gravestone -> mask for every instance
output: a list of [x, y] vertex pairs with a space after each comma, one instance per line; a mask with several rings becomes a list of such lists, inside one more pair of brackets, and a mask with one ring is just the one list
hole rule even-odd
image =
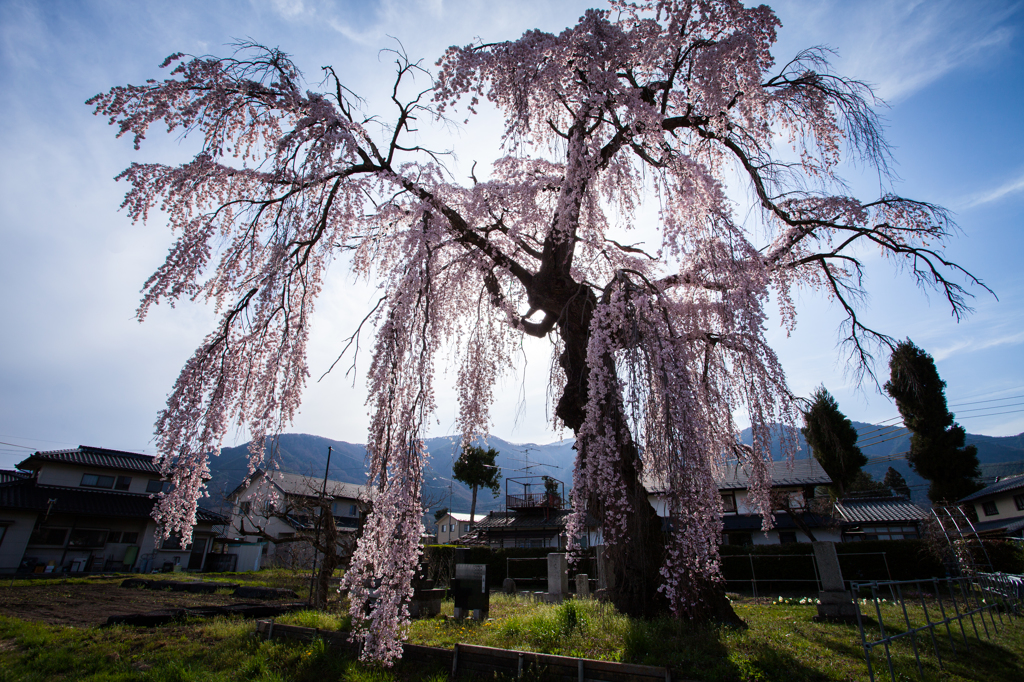
[[486, 564], [472, 564], [456, 563], [455, 568], [455, 577], [452, 581], [451, 590], [454, 603], [454, 618], [459, 620], [469, 615], [475, 620], [487, 620], [489, 609], [489, 593], [487, 589], [486, 574]]
[[856, 607], [852, 600], [850, 592], [846, 590], [834, 543], [830, 542], [814, 542], [812, 545], [819, 573], [822, 589], [819, 594], [818, 613], [816, 620], [855, 622], [857, 615]]
[[576, 593], [578, 598], [585, 598], [589, 597], [589, 578], [587, 574], [577, 574], [575, 578], [576, 584]]
[[565, 553], [550, 553], [547, 557], [548, 589], [548, 597], [549, 601], [558, 602], [562, 601], [569, 594], [568, 573], [568, 565]]

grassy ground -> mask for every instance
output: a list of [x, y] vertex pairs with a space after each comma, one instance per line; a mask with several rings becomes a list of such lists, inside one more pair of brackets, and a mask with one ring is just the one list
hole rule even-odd
[[[696, 628], [670, 620], [639, 622], [628, 619], [603, 602], [573, 601], [554, 606], [493, 594], [489, 622], [451, 621], [452, 603], [444, 603], [442, 617], [414, 622], [408, 636], [413, 643], [449, 647], [458, 642], [575, 656], [671, 666], [679, 678], [705, 681], [774, 680], [860, 680], [868, 678], [857, 626], [814, 623], [814, 604], [737, 602], [733, 604], [749, 629]], [[400, 666], [391, 672], [359, 665], [326, 650], [321, 643], [262, 642], [254, 637], [254, 622], [224, 618], [159, 628], [80, 628], [45, 625], [0, 615], [0, 682], [48, 680], [266, 680], [387, 682], [421, 680], [441, 682], [445, 672]], [[925, 680], [1024, 680], [1024, 618], [1011, 621], [1005, 615], [997, 633], [988, 640], [978, 621], [981, 638], [976, 638], [968, 620], [968, 652], [958, 631], [954, 632], [958, 655], [954, 655], [944, 629], [939, 632], [938, 648], [946, 667], [940, 669], [928, 634], [918, 638]], [[345, 631], [350, 625], [346, 614], [303, 611], [280, 618], [278, 622]], [[919, 680], [911, 642], [907, 639], [892, 645], [896, 679]], [[887, 628], [903, 621], [903, 611], [890, 603], [881, 607]], [[873, 658], [880, 679], [888, 679], [884, 654], [880, 646]], [[913, 625], [924, 623], [920, 607], [910, 607], [907, 614]]]
[[[635, 621], [619, 614], [609, 604], [593, 601], [571, 601], [556, 607], [497, 595], [491, 595], [491, 621], [482, 623], [436, 619], [414, 622], [410, 634], [411, 642], [448, 647], [461, 642], [571, 656], [671, 666], [679, 677], [709, 682], [740, 680], [865, 680], [867, 672], [857, 626], [813, 622], [817, 607], [812, 603], [754, 603], [750, 600], [733, 604], [737, 612], [750, 625], [746, 631], [727, 628], [696, 628], [675, 620]], [[1024, 678], [1024, 618], [1011, 621], [1005, 616], [997, 634], [986, 638], [979, 622], [980, 640], [976, 639], [968, 624], [970, 651], [964, 652], [962, 637], [953, 641], [960, 655], [954, 655], [943, 629], [937, 643], [945, 668], [940, 670], [928, 634], [916, 638], [926, 679], [961, 680], [1004, 680], [1018, 682]], [[893, 644], [892, 651], [896, 679], [918, 679], [912, 643], [907, 639]], [[903, 623], [903, 611], [891, 604], [883, 606], [883, 621], [891, 634], [894, 623]], [[925, 624], [920, 607], [909, 607], [908, 614], [914, 627]], [[876, 672], [883, 672], [886, 662], [881, 646], [872, 657]]]
[[364, 666], [329, 651], [320, 639], [310, 644], [263, 641], [255, 637], [255, 622], [225, 618], [158, 628], [113, 627], [109, 628], [74, 628], [32, 623], [0, 615], [0, 682], [129, 682], [222, 682], [240, 680], [256, 682], [324, 682], [338, 680], [349, 682], [445, 682], [445, 673], [434, 670], [412, 670], [402, 666], [390, 671]]

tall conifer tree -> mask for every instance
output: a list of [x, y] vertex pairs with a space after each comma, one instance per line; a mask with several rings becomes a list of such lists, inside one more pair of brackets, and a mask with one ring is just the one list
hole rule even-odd
[[934, 502], [953, 502], [980, 489], [975, 480], [980, 474], [976, 446], [965, 446], [965, 430], [954, 422], [954, 415], [949, 412], [944, 392], [945, 382], [940, 379], [932, 357], [908, 339], [897, 345], [890, 359], [890, 379], [885, 385], [885, 390], [894, 399], [906, 426], [912, 433], [908, 460], [916, 472], [930, 482], [928, 497]]
[[805, 425], [801, 431], [814, 456], [832, 480], [836, 491], [839, 496], [843, 495], [867, 461], [856, 444], [859, 435], [850, 420], [839, 410], [837, 402], [822, 384], [813, 394], [810, 406], [803, 414]]

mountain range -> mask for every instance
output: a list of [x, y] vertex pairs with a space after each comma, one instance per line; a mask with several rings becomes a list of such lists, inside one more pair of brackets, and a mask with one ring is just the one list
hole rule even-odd
[[[365, 446], [307, 434], [283, 434], [269, 447], [282, 471], [323, 478], [327, 464], [328, 447], [332, 448], [328, 478], [361, 485], [366, 479]], [[515, 487], [517, 478], [546, 475], [563, 482], [567, 494], [571, 486], [574, 457], [573, 439], [547, 444], [514, 444], [491, 435], [485, 444], [499, 451], [496, 463], [502, 470], [502, 488], [499, 495], [493, 497], [488, 489], [478, 492], [477, 513], [501, 509], [507, 484]], [[909, 449], [909, 436], [906, 431], [854, 421], [853, 425], [861, 433], [862, 451], [870, 460], [864, 470], [877, 480], [881, 481], [890, 465], [900, 472], [910, 486], [914, 500], [927, 505], [927, 482], [911, 470], [904, 453]], [[434, 437], [426, 441], [429, 459], [424, 471], [424, 502], [432, 510], [446, 507], [454, 511], [469, 512], [472, 491], [466, 485], [452, 479], [452, 466], [459, 453], [460, 437]], [[1024, 473], [1024, 433], [1002, 438], [968, 433], [966, 443], [976, 445], [984, 481], [991, 482], [995, 477]], [[212, 477], [209, 487], [214, 506], [236, 487], [247, 473], [248, 444], [222, 449], [220, 456], [211, 458], [210, 466]], [[809, 449], [798, 432], [799, 448], [797, 459], [810, 457]], [[779, 461], [784, 457], [777, 433], [772, 448], [774, 458]], [[741, 441], [750, 444], [750, 429], [740, 433]]]

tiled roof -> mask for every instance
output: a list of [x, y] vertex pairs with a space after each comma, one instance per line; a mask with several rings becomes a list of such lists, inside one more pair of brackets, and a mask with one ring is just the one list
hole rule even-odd
[[[477, 520], [476, 525], [477, 530], [522, 529], [544, 529], [563, 528], [567, 525], [569, 516], [572, 512], [568, 510], [551, 510], [549, 514], [525, 513], [517, 513], [510, 511], [493, 511]], [[588, 514], [585, 521], [587, 527], [596, 527], [600, 525], [597, 520]]]
[[14, 482], [18, 482], [30, 477], [31, 475], [27, 473], [11, 470], [0, 470], [0, 484]]
[[[723, 531], [760, 531], [762, 527], [762, 517], [758, 514], [728, 514], [723, 516]], [[831, 526], [831, 518], [808, 512], [802, 512], [799, 516], [809, 528], [821, 528]], [[797, 526], [788, 513], [776, 511], [773, 515], [774, 521], [773, 530], [798, 530]]]
[[[106, 491], [92, 491], [63, 487], [37, 485], [34, 479], [27, 479], [0, 486], [0, 508], [11, 509], [20, 509], [61, 514], [144, 518], [150, 516], [155, 500], [148, 495]], [[196, 516], [199, 521], [218, 524], [227, 522], [225, 518], [214, 512], [200, 508]]]
[[[833, 481], [814, 458], [806, 458], [792, 461], [773, 461], [768, 464], [771, 474], [772, 486], [776, 488], [830, 485]], [[749, 465], [731, 461], [719, 467], [713, 474], [720, 490], [746, 490], [749, 486]], [[645, 481], [645, 486], [650, 493], [664, 492], [665, 484], [660, 481]]]
[[928, 517], [927, 511], [903, 497], [876, 497], [872, 498], [845, 498], [836, 502], [835, 510], [845, 523], [873, 523], [921, 521]]
[[975, 530], [980, 533], [988, 531], [998, 530], [1002, 530], [1009, 534], [1021, 531], [1024, 527], [1024, 517], [1013, 518], [981, 522], [974, 524]]
[[1024, 476], [1014, 476], [1000, 481], [984, 488], [981, 490], [961, 499], [961, 503], [975, 500], [1001, 493], [1011, 491], [1020, 488], [1024, 488]]
[[49, 462], [85, 465], [90, 467], [111, 469], [130, 470], [159, 475], [161, 469], [154, 463], [155, 457], [148, 455], [81, 445], [77, 448], [51, 451], [38, 451], [16, 466], [22, 469], [37, 469], [40, 464]]
[[[269, 474], [261, 468], [253, 474], [252, 479], [262, 476], [267, 476], [287, 494], [300, 496], [313, 497], [318, 495], [323, 487], [323, 479], [307, 476], [276, 471]], [[327, 484], [327, 495], [334, 498], [360, 499], [367, 490], [367, 486], [328, 479]], [[244, 487], [240, 486], [231, 494], [234, 495], [242, 491]]]

